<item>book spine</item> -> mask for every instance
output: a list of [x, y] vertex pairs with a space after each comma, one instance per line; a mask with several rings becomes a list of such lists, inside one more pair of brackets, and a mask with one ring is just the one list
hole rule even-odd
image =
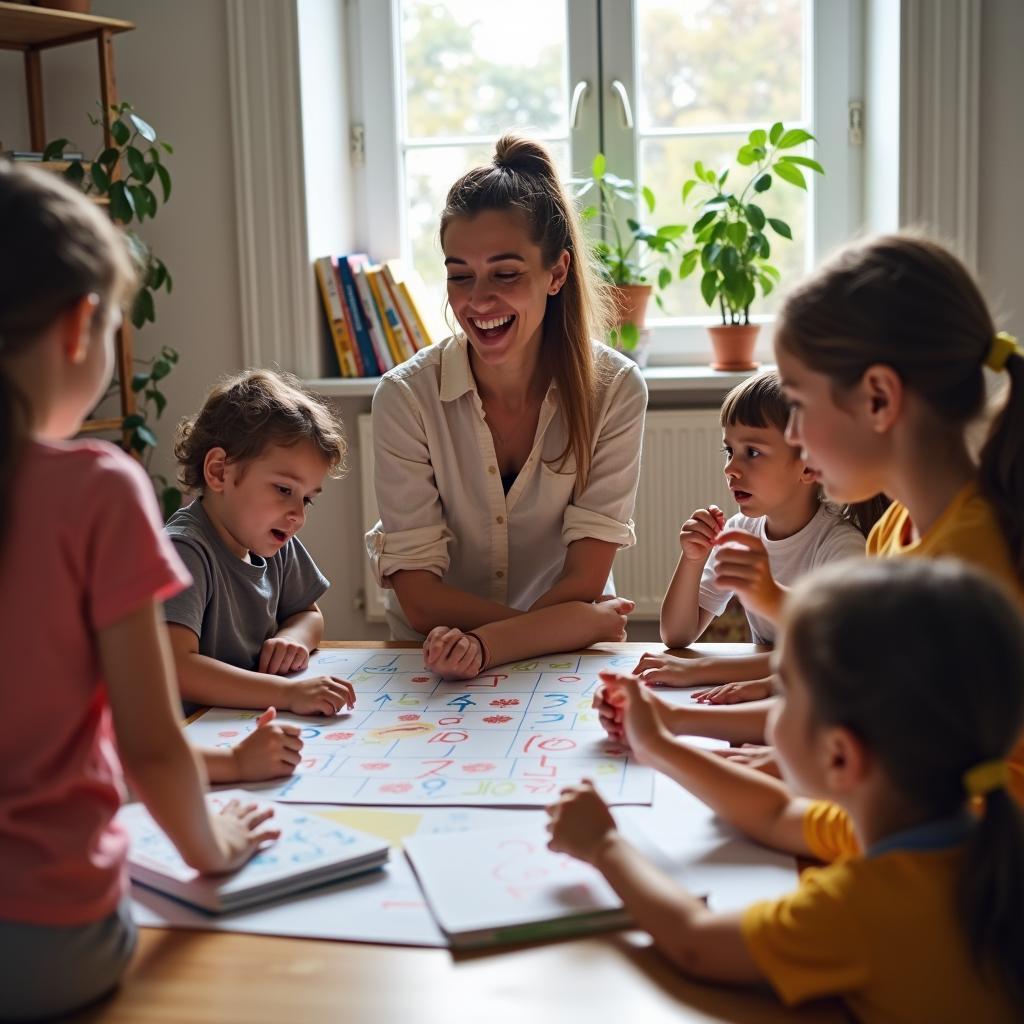
[[413, 297], [406, 282], [401, 280], [397, 286], [403, 306], [407, 310], [409, 322], [418, 348], [428, 347], [432, 341], [417, 308]]
[[381, 372], [370, 340], [363, 313], [356, 291], [352, 272], [346, 256], [342, 256], [335, 261], [341, 280], [345, 307], [352, 325], [352, 332], [357, 342], [365, 376], [379, 376]]
[[363, 377], [368, 375], [358, 343], [353, 320], [345, 296], [343, 282], [338, 262], [335, 257], [330, 257], [330, 263], [341, 314], [345, 325], [345, 336], [355, 368], [355, 376]]
[[381, 271], [379, 267], [369, 267], [364, 268], [364, 273], [378, 311], [382, 327], [393, 359], [396, 365], [404, 361], [405, 357], [399, 348], [388, 316], [386, 304], [381, 294], [382, 285], [380, 281]]
[[338, 361], [340, 374], [344, 377], [355, 376], [354, 367], [347, 352], [344, 338], [345, 326], [341, 311], [340, 302], [330, 257], [321, 257], [314, 261], [315, 275], [318, 283], [336, 356]]
[[400, 317], [394, 295], [386, 273], [382, 273], [378, 280], [386, 304], [385, 311], [395, 337], [398, 346], [403, 355], [403, 361], [412, 357], [415, 353], [416, 349], [407, 332], [405, 326]]
[[414, 352], [425, 347], [425, 341], [420, 337], [418, 328], [409, 303], [408, 292], [404, 287], [404, 275], [400, 260], [390, 260], [384, 263], [384, 272], [396, 312], [402, 322], [406, 335]]
[[356, 289], [364, 311], [368, 330], [377, 360], [382, 372], [386, 372], [396, 365], [390, 352], [376, 306], [365, 275], [362, 270], [366, 263], [350, 256], [349, 261], [353, 273]]

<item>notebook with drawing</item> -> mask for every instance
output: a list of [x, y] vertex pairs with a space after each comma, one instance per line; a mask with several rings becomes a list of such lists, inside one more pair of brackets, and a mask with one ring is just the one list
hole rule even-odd
[[[129, 871], [132, 880], [210, 912], [221, 913], [253, 905], [317, 885], [382, 867], [389, 857], [389, 843], [333, 821], [281, 805], [275, 805], [275, 821], [282, 833], [281, 838], [263, 849], [242, 868], [226, 876], [203, 876], [184, 863], [177, 851], [140, 802], [123, 807], [117, 817], [130, 836]], [[253, 795], [236, 789], [208, 795], [207, 800], [215, 807], [221, 807], [233, 798], [252, 802]]]
[[468, 948], [595, 931], [624, 925], [630, 921], [614, 891], [595, 868], [566, 855], [553, 853], [546, 848], [548, 837], [542, 825], [480, 830], [450, 835], [415, 835], [405, 840], [405, 851], [416, 872], [432, 912], [454, 948]]

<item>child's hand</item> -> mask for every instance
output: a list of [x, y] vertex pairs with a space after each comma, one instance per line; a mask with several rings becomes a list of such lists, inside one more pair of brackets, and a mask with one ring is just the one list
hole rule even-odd
[[424, 661], [426, 669], [446, 679], [471, 679], [480, 674], [485, 666], [484, 649], [478, 637], [468, 635], [458, 628], [439, 626], [431, 630], [423, 643]]
[[762, 541], [754, 535], [742, 530], [730, 530], [719, 535], [716, 542], [715, 583], [721, 588], [735, 591], [746, 609], [773, 622], [777, 621], [785, 591], [775, 581], [772, 575], [767, 552]]
[[619, 705], [622, 709], [622, 724], [627, 742], [635, 755], [643, 762], [646, 752], [659, 741], [670, 738], [671, 734], [663, 723], [661, 715], [661, 703], [654, 693], [635, 676], [607, 670], [598, 673], [604, 685], [605, 699], [614, 707]]
[[624, 718], [625, 696], [619, 688], [601, 686], [595, 691], [592, 701], [592, 707], [598, 711], [599, 721], [609, 738], [617, 743], [626, 744], [625, 732], [623, 722]]
[[298, 680], [284, 683], [282, 705], [296, 714], [305, 715], [319, 714], [333, 716], [353, 707], [355, 703], [355, 693], [352, 684], [346, 680], [330, 676], [324, 676], [315, 678]]
[[692, 659], [686, 659], [665, 654], [645, 653], [633, 670], [645, 683], [679, 687], [695, 686], [699, 681], [693, 678], [697, 671], [697, 662]]
[[774, 747], [754, 744], [744, 744], [739, 747], [715, 750], [714, 753], [724, 758], [746, 766], [777, 778], [782, 778], [781, 766], [778, 761]]
[[713, 704], [731, 704], [747, 702], [763, 699], [772, 696], [774, 692], [769, 679], [760, 679], [740, 682], [733, 682], [698, 691], [692, 694], [692, 699], [700, 703]]
[[704, 508], [700, 508], [694, 511], [691, 517], [681, 526], [679, 538], [683, 556], [686, 560], [705, 563], [725, 523], [726, 519], [721, 509], [714, 505]]
[[288, 724], [271, 724], [276, 715], [276, 710], [271, 706], [259, 717], [256, 730], [231, 749], [231, 753], [237, 772], [237, 781], [258, 781], [291, 775], [301, 760], [302, 743], [299, 727]]
[[269, 674], [284, 675], [305, 669], [308, 664], [310, 652], [302, 643], [288, 636], [276, 636], [265, 640], [261, 648], [257, 672]]
[[607, 806], [589, 779], [584, 779], [579, 785], [567, 787], [561, 791], [560, 800], [546, 808], [550, 820], [547, 827], [551, 837], [548, 846], [552, 851], [564, 853], [593, 864], [607, 840], [616, 833], [616, 826]]
[[242, 805], [238, 800], [231, 800], [218, 815], [212, 816], [211, 823], [221, 856], [221, 863], [205, 872], [209, 874], [226, 873], [235, 870], [245, 864], [259, 849], [263, 844], [278, 839], [281, 833], [279, 829], [262, 826], [275, 814], [272, 807], [259, 807], [256, 803]]

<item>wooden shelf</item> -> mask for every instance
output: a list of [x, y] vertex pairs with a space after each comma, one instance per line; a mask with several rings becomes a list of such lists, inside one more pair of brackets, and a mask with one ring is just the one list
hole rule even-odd
[[99, 32], [105, 30], [114, 34], [134, 29], [135, 24], [127, 21], [90, 15], [85, 15], [28, 6], [0, 1], [0, 49], [22, 50], [41, 49], [68, 44], [95, 37]]
[[109, 419], [90, 419], [85, 421], [82, 425], [79, 432], [82, 434], [90, 433], [122, 430], [122, 418], [111, 418]]

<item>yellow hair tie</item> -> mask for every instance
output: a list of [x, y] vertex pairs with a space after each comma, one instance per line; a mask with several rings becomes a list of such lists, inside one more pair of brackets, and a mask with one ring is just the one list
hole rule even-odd
[[973, 797], [981, 797], [995, 790], [1001, 789], [1008, 784], [1010, 775], [1007, 761], [1002, 759], [994, 759], [977, 764], [963, 774], [963, 781], [966, 792]]
[[995, 372], [1001, 372], [1005, 367], [1010, 356], [1019, 353], [1020, 349], [1016, 338], [1006, 332], [999, 332], [994, 336], [984, 364]]

